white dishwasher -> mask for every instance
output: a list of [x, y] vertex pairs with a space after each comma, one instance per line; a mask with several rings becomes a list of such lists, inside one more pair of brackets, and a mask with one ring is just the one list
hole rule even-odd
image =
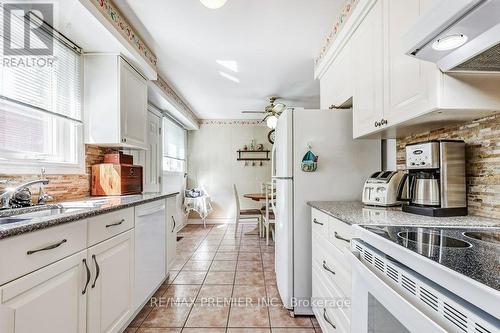
[[135, 309], [141, 306], [162, 282], [165, 277], [165, 241], [166, 237], [165, 220], [165, 199], [152, 202], [135, 207], [135, 280], [134, 303]]

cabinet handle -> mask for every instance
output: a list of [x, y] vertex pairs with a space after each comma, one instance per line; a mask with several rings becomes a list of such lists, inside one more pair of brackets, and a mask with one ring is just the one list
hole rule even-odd
[[83, 262], [85, 266], [86, 270], [87, 278], [85, 286], [82, 292], [82, 296], [83, 295], [86, 293], [88, 285], [90, 282], [91, 277], [90, 272], [90, 270], [87, 264], [87, 263], [86, 259], [83, 259]]
[[350, 240], [341, 236], [335, 231], [334, 233], [334, 237], [340, 240], [342, 240], [346, 242], [350, 243]]
[[336, 273], [326, 265], [326, 261], [323, 261], [323, 265], [322, 265], [325, 270], [333, 274], [334, 276]]
[[313, 221], [313, 223], [320, 225], [324, 225], [324, 223], [322, 223], [316, 220], [318, 219], [314, 218]]
[[324, 308], [323, 315], [324, 320], [329, 324], [335, 329], [336, 329], [336, 327], [327, 316], [326, 312], [326, 308]]
[[351, 107], [339, 106], [332, 104], [333, 105], [329, 106], [330, 111], [331, 110], [335, 109], [340, 110], [351, 109]]
[[59, 242], [48, 246], [40, 249], [32, 250], [27, 251], [27, 255], [31, 255], [38, 252], [54, 249], [58, 247], [67, 242], [67, 241], [68, 240], [64, 239]]
[[374, 125], [375, 127], [379, 127], [380, 125], [381, 124], [377, 121], [375, 121]]
[[382, 125], [387, 125], [388, 121], [387, 120], [382, 118], [381, 122], [379, 123]]
[[176, 225], [176, 222], [173, 216], [170, 217], [172, 218], [174, 225], [173, 223], [173, 227], [171, 233], [173, 233], [175, 229]]
[[118, 222], [106, 225], [106, 228], [113, 227], [111, 226], [116, 226], [120, 225], [125, 222], [125, 219], [123, 219]]
[[121, 138], [123, 139], [120, 141], [125, 142], [127, 141], [126, 138]]
[[100, 272], [100, 268], [97, 262], [96, 257], [95, 255], [92, 255], [92, 258], [95, 264], [96, 270], [96, 276], [91, 287], [92, 289], [95, 288], [96, 282], [99, 276]]

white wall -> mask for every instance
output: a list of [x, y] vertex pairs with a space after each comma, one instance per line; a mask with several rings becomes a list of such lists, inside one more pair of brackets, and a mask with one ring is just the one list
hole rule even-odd
[[188, 188], [203, 186], [211, 197], [214, 210], [207, 219], [221, 219], [221, 222], [234, 222], [235, 210], [235, 203], [233, 191], [233, 184], [237, 184], [242, 208], [258, 208], [262, 205], [242, 197], [244, 193], [261, 192], [261, 183], [270, 181], [271, 177], [270, 162], [266, 161], [263, 166], [244, 166], [244, 162], [237, 161], [237, 150], [242, 148], [245, 144], [249, 146], [251, 140], [255, 139], [258, 143], [264, 144], [265, 149], [271, 149], [271, 144], [267, 141], [268, 127], [257, 125], [247, 121], [221, 121], [202, 124], [198, 131], [189, 131], [188, 136]]

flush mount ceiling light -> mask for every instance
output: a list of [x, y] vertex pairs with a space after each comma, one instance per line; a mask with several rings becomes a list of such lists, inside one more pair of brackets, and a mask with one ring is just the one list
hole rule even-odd
[[439, 51], [444, 51], [449, 50], [460, 47], [461, 46], [467, 42], [467, 36], [463, 34], [455, 34], [453, 35], [449, 35], [438, 39], [432, 44], [432, 48]]
[[267, 127], [269, 127], [271, 129], [275, 129], [277, 125], [278, 118], [276, 116], [272, 115], [267, 118], [266, 123]]
[[200, 0], [201, 3], [206, 7], [210, 9], [216, 9], [220, 8], [225, 4], [227, 0]]

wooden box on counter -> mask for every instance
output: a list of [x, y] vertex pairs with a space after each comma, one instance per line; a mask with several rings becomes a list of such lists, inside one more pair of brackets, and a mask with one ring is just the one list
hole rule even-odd
[[106, 163], [98, 164], [92, 166], [91, 196], [97, 196], [141, 194], [143, 190], [143, 171], [142, 166]]
[[133, 156], [131, 155], [125, 154], [122, 152], [116, 152], [112, 153], [106, 153], [104, 156], [104, 163], [120, 164], [133, 165]]

